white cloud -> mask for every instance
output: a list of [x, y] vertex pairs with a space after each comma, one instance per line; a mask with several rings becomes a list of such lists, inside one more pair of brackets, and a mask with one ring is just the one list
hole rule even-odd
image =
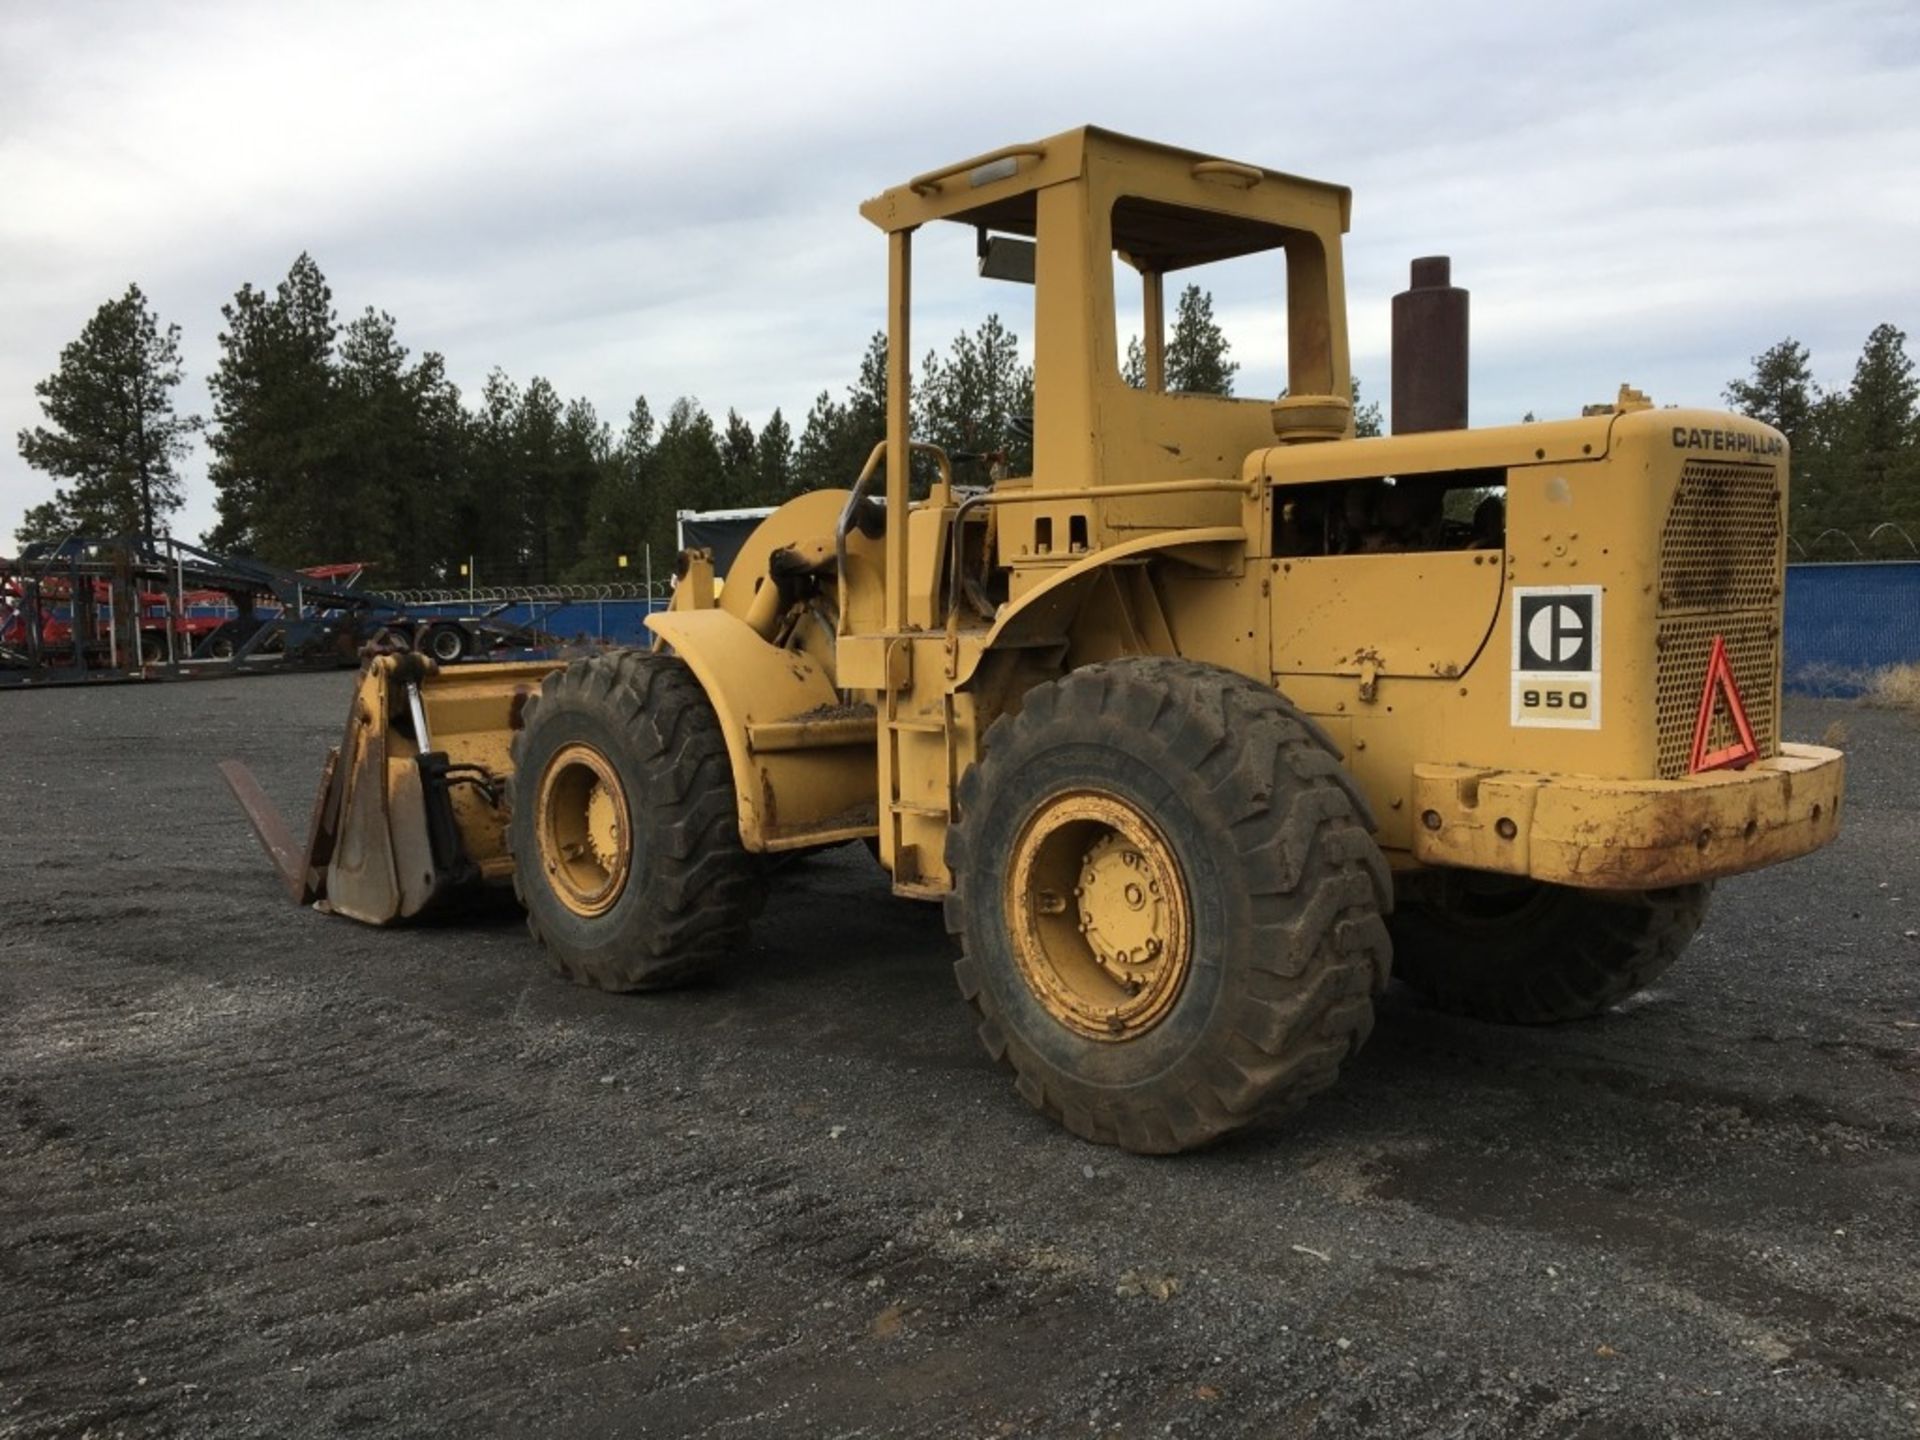
[[[0, 538], [47, 487], [13, 453], [11, 434], [40, 418], [30, 390], [97, 305], [135, 279], [186, 334], [188, 406], [204, 409], [222, 302], [244, 281], [272, 284], [302, 248], [327, 272], [343, 316], [372, 304], [393, 313], [414, 349], [439, 349], [469, 392], [496, 363], [522, 381], [539, 372], [616, 422], [639, 392], [661, 407], [682, 392], [760, 419], [778, 403], [797, 421], [820, 388], [842, 386], [882, 315], [883, 249], [853, 207], [868, 194], [937, 163], [1087, 121], [1354, 185], [1347, 267], [1356, 370], [1385, 398], [1387, 302], [1414, 254], [1447, 253], [1474, 296], [1476, 421], [1568, 412], [1630, 378], [1663, 400], [1709, 404], [1755, 352], [1789, 332], [1811, 345], [1824, 379], [1843, 380], [1864, 334], [1878, 320], [1920, 324], [1919, 21], [1909, 4], [1547, 7], [1216, 5], [1185, 13], [1158, 4], [902, 6], [363, 4], [45, 4], [0, 15], [0, 465]], [[1009, 296], [926, 284], [916, 353]], [[186, 529], [208, 523], [212, 500], [195, 461]], [[1247, 297], [1222, 294], [1221, 310], [1241, 325]]]

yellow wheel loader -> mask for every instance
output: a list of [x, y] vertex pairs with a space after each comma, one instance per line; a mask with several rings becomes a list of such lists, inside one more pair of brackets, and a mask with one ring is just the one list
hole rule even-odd
[[[1152, 1153], [1194, 1148], [1321, 1091], [1370, 1033], [1373, 998], [1395, 973], [1445, 1008], [1504, 1021], [1549, 1022], [1602, 1012], [1671, 965], [1703, 919], [1711, 882], [1825, 845], [1840, 821], [1843, 757], [1779, 740], [1786, 448], [1779, 434], [1746, 418], [1653, 406], [1632, 390], [1574, 420], [1467, 430], [1466, 300], [1440, 260], [1420, 261], [1396, 308], [1392, 435], [1354, 438], [1341, 254], [1351, 201], [1343, 187], [1086, 128], [927, 172], [861, 207], [888, 241], [889, 383], [885, 438], [849, 489], [797, 497], [762, 522], [718, 586], [706, 554], [684, 553], [670, 611], [651, 617], [654, 647], [563, 664], [441, 668], [419, 655], [370, 661], [300, 848], [240, 769], [229, 772], [295, 898], [372, 924], [399, 921], [488, 884], [513, 886], [555, 968], [580, 982], [623, 991], [679, 981], [742, 946], [760, 897], [759, 857], [859, 840], [872, 844], [898, 895], [943, 902], [981, 1041], [1030, 1103], [1086, 1139]], [[1032, 283], [1035, 339], [1031, 466], [969, 493], [909, 427], [913, 239], [934, 221], [972, 228], [982, 275]], [[1266, 269], [1288, 382], [1278, 401], [1175, 392], [1167, 386], [1164, 280], [1249, 258]], [[1144, 321], [1143, 385], [1125, 375], [1123, 309]]]

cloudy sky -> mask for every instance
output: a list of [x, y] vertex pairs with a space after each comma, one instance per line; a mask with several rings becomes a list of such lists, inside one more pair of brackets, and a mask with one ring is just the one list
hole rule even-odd
[[[135, 280], [185, 336], [184, 408], [205, 411], [223, 303], [243, 281], [271, 285], [304, 248], [322, 265], [344, 319], [371, 305], [393, 313], [410, 348], [440, 351], [469, 395], [494, 365], [589, 399], [616, 424], [638, 393], [662, 407], [680, 393], [760, 422], [777, 405], [797, 422], [818, 390], [842, 387], [882, 313], [885, 245], [854, 208], [866, 196], [938, 164], [1088, 122], [1353, 186], [1347, 273], [1355, 368], [1371, 396], [1385, 398], [1388, 303], [1413, 255], [1446, 252], [1473, 298], [1475, 424], [1568, 414], [1630, 380], [1662, 402], [1711, 403], [1754, 353], [1788, 333], [1811, 345], [1821, 379], [1840, 384], [1875, 322], [1920, 330], [1920, 6], [1886, 3], [1517, 5], [1054, 4], [766, 4], [216, 3], [6, 0], [0, 15], [0, 539], [50, 486], [19, 460], [11, 437], [40, 418], [32, 389], [96, 307]], [[971, 278], [971, 237], [956, 236], [920, 263], [916, 352], [996, 307], [1017, 317], [1025, 294]], [[1256, 294], [1230, 287], [1219, 296], [1253, 393], [1273, 380]], [[210, 524], [212, 499], [196, 452], [182, 533]]]

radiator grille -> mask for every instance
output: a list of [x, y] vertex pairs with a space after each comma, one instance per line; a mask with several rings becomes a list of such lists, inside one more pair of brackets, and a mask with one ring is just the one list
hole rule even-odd
[[[1723, 635], [1734, 677], [1762, 756], [1776, 754], [1774, 682], [1779, 666], [1779, 623], [1775, 616], [1763, 614], [1728, 617], [1705, 615], [1662, 619], [1659, 624], [1658, 773], [1661, 778], [1678, 778], [1687, 774], [1695, 725], [1714, 635]], [[1738, 737], [1723, 707], [1717, 707], [1707, 747], [1709, 752], [1734, 743]]]
[[[1685, 463], [1662, 533], [1658, 646], [1657, 740], [1659, 777], [1678, 778], [1687, 774], [1695, 723], [1714, 636], [1724, 637], [1735, 680], [1763, 757], [1777, 754], [1776, 684], [1780, 663], [1780, 605], [1784, 507], [1774, 468], [1696, 460]], [[1716, 711], [1707, 749], [1719, 749], [1738, 739], [1722, 707]]]
[[1686, 462], [1662, 534], [1660, 607], [1663, 614], [1707, 608], [1727, 612], [1773, 607], [1779, 595], [1783, 525], [1780, 489], [1772, 468], [1695, 460]]

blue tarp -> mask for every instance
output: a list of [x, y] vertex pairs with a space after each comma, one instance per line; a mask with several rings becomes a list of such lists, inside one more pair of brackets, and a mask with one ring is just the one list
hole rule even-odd
[[1790, 689], [1809, 694], [1852, 695], [1860, 693], [1872, 671], [1893, 664], [1920, 663], [1920, 561], [1789, 565], [1787, 569], [1784, 647], [1785, 684]]

